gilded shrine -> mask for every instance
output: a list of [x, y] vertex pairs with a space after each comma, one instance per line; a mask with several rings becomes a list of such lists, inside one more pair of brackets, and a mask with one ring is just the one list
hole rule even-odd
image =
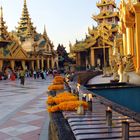
[[7, 28], [3, 19], [3, 11], [1, 6], [0, 13], [0, 71], [4, 70], [8, 68], [12, 69], [13, 70], [23, 69], [34, 70], [41, 70], [48, 69], [56, 67], [58, 67], [57, 55], [53, 44], [50, 40], [47, 34], [45, 26], [44, 27], [44, 32], [43, 34], [37, 33], [36, 29], [31, 21], [28, 10], [26, 2], [26, 0], [24, 0], [24, 4], [21, 18], [18, 26], [15, 31], [8, 33]]
[[[97, 7], [99, 8], [100, 12], [98, 15], [93, 15], [92, 18], [97, 22], [98, 26], [96, 27], [88, 28], [88, 34], [84, 40], [80, 41], [76, 41], [76, 42], [71, 48], [71, 53], [75, 53], [76, 55], [76, 63], [78, 66], [87, 67], [87, 66], [94, 67], [98, 67], [102, 68], [111, 64], [112, 55], [114, 55], [112, 53], [114, 45], [114, 38], [117, 34], [118, 30], [119, 12], [116, 10], [116, 4], [114, 0], [100, 0], [100, 1], [96, 3]], [[87, 57], [82, 57], [85, 56]]]
[[126, 59], [127, 64], [126, 71], [131, 72], [136, 70], [137, 71], [135, 72], [140, 74], [140, 1], [138, 0], [130, 0], [124, 1], [126, 0], [121, 0], [120, 7], [120, 14], [119, 12], [120, 20], [120, 25], [119, 23], [120, 31], [121, 35], [122, 33], [123, 39], [123, 55], [126, 57], [127, 61]]

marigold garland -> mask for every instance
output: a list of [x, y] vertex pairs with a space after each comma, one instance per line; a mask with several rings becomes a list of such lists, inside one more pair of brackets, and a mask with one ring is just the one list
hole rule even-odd
[[54, 104], [54, 101], [52, 96], [48, 96], [48, 99], [46, 103], [50, 105]]
[[54, 79], [53, 82], [54, 85], [60, 84], [64, 84], [64, 80], [62, 79]]
[[69, 101], [67, 102], [63, 102], [58, 105], [53, 106], [48, 108], [48, 112], [64, 111], [72, 111], [76, 110], [79, 105], [81, 105], [85, 108], [83, 109], [87, 109], [88, 105], [87, 102], [83, 101]]
[[63, 90], [64, 89], [64, 85], [60, 84], [61, 85], [50, 85], [48, 86], [48, 90]]
[[78, 100], [77, 96], [75, 96], [71, 93], [65, 91], [65, 92], [57, 94], [55, 97], [49, 96], [48, 95], [48, 99], [46, 103], [50, 105], [55, 104], [53, 103], [58, 104], [59, 104], [66, 101], [74, 101]]
[[56, 97], [64, 97], [65, 95], [65, 97], [69, 96], [73, 96], [73, 94], [67, 91], [64, 91], [64, 92], [57, 94]]
[[63, 80], [64, 82], [64, 78], [61, 76], [55, 76], [54, 79], [57, 80]]

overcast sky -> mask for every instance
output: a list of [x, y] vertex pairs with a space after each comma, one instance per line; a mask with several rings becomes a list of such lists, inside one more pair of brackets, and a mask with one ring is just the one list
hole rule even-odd
[[[54, 42], [55, 48], [57, 47], [58, 43], [64, 44], [64, 46], [68, 46], [70, 40], [73, 44], [74, 43], [76, 39], [80, 40], [85, 37], [85, 35], [88, 31], [87, 29], [93, 25], [96, 25], [96, 22], [91, 18], [93, 14], [95, 14], [99, 13], [98, 9], [96, 5], [97, 0], [27, 0], [27, 4], [30, 16], [32, 20], [33, 24], [37, 29], [37, 32], [42, 33], [43, 33], [44, 25], [46, 25], [47, 32], [50, 39]], [[24, 0], [0, 0], [0, 5], [3, 7], [4, 19], [5, 22], [8, 27], [8, 31], [15, 30], [15, 27], [17, 27], [22, 13], [23, 5]], [[117, 0], [117, 6], [120, 0]]]

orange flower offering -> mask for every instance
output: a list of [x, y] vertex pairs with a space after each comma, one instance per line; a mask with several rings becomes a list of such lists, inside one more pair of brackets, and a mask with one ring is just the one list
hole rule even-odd
[[54, 100], [52, 96], [48, 96], [48, 99], [46, 103], [50, 105], [54, 104]]
[[48, 90], [63, 90], [64, 89], [64, 85], [60, 84], [61, 85], [50, 85], [48, 86]]
[[63, 80], [64, 82], [64, 78], [61, 76], [55, 76], [54, 79], [57, 80]]
[[50, 106], [51, 105], [55, 103], [55, 104], [59, 104], [66, 101], [76, 101], [79, 99], [71, 93], [67, 92], [62, 92], [64, 93], [60, 93], [58, 94], [54, 97], [49, 96], [47, 102]]
[[83, 109], [87, 109], [88, 105], [87, 102], [83, 101], [66, 101], [68, 102], [63, 102], [58, 105], [53, 106], [48, 108], [48, 112], [64, 111], [72, 111], [76, 110], [79, 105], [81, 105], [85, 108]]
[[53, 82], [53, 84], [57, 85], [58, 84], [64, 84], [64, 80], [62, 79], [54, 79]]

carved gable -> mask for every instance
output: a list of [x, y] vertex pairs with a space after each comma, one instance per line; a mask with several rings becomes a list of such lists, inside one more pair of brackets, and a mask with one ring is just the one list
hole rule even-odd
[[19, 58], [27, 58], [27, 55], [25, 51], [21, 48], [19, 48], [13, 55], [13, 57], [21, 59]]

